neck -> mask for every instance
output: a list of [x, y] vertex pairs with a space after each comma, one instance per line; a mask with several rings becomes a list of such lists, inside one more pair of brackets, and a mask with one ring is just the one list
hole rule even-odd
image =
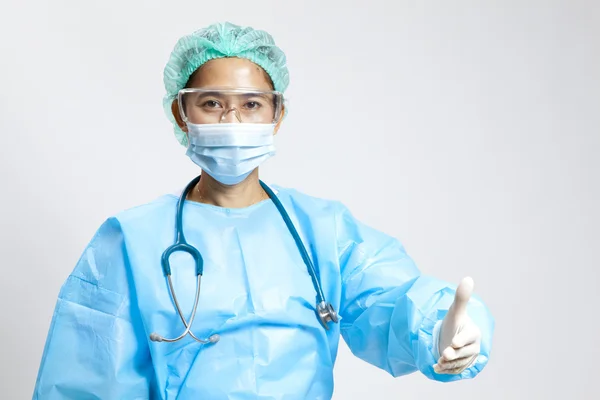
[[217, 181], [205, 172], [196, 186], [188, 196], [188, 200], [190, 200], [226, 208], [242, 208], [247, 207], [266, 199], [268, 196], [261, 187], [258, 176], [258, 169], [256, 169], [243, 181], [235, 185], [224, 185]]

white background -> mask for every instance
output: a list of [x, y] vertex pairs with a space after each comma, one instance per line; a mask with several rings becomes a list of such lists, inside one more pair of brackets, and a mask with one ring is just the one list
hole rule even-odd
[[496, 317], [497, 327], [490, 363], [475, 380], [446, 384], [431, 382], [418, 373], [397, 380], [353, 357], [343, 345], [336, 366], [335, 399], [600, 399], [596, 376], [600, 357], [599, 328], [600, 158], [600, 4], [596, 1], [212, 1], [40, 1], [3, 1], [0, 6], [0, 157], [1, 173], [0, 241], [1, 269], [0, 385], [4, 399], [30, 399], [58, 290], [96, 229], [110, 215], [181, 187], [198, 172], [175, 139], [161, 108], [163, 68], [178, 37], [211, 23], [224, 20], [269, 31], [287, 54], [291, 76], [289, 115], [277, 137], [278, 155], [264, 166], [262, 179], [318, 196], [343, 201], [359, 219], [399, 238], [424, 272], [455, 283], [467, 274], [474, 277], [477, 291]]

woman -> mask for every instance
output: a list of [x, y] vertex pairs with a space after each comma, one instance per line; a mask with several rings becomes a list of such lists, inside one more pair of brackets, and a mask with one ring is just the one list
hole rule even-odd
[[[341, 334], [355, 355], [395, 376], [419, 371], [435, 381], [451, 381], [475, 377], [488, 362], [494, 322], [483, 303], [471, 296], [473, 281], [466, 277], [455, 291], [445, 283], [422, 275], [399, 242], [357, 221], [342, 204], [315, 198], [287, 188], [272, 188], [259, 182], [257, 166], [274, 154], [273, 139], [285, 115], [283, 95], [289, 80], [285, 56], [267, 33], [226, 23], [214, 25], [179, 40], [165, 69], [165, 111], [174, 124], [176, 137], [187, 149], [187, 154], [203, 171], [201, 179], [192, 181], [181, 198], [169, 194], [108, 219], [99, 229], [60, 292], [37, 379], [34, 399], [94, 398], [103, 399], [242, 399], [271, 398], [330, 399], [333, 391], [333, 367]], [[182, 223], [175, 240], [193, 246], [199, 253], [182, 244], [171, 254], [177, 222]]]

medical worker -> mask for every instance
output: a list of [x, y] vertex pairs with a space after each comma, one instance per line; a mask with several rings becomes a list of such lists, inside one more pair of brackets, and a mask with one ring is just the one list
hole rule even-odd
[[[314, 197], [288, 188], [266, 185], [259, 180], [258, 167], [275, 154], [274, 138], [286, 114], [283, 94], [290, 81], [285, 56], [267, 32], [225, 23], [204, 28], [178, 40], [164, 71], [164, 109], [173, 124], [177, 140], [185, 147], [187, 156], [199, 167], [198, 175], [181, 194], [168, 194], [107, 219], [99, 228], [59, 292], [34, 391], [33, 399], [171, 399], [330, 399], [334, 390], [333, 369], [341, 336], [354, 355], [396, 377], [418, 371], [433, 380], [447, 382], [476, 377], [488, 361], [495, 322], [484, 304], [473, 293], [473, 280], [467, 277], [456, 286], [422, 274], [399, 241], [357, 220], [343, 204]], [[177, 242], [177, 252], [164, 251]]]

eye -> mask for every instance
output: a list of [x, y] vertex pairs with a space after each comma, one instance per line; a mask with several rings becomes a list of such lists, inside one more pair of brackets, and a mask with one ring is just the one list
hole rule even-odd
[[209, 108], [209, 109], [218, 108], [221, 106], [219, 102], [215, 100], [208, 100], [203, 103], [202, 102], [202, 107]]
[[255, 101], [249, 101], [243, 106], [247, 109], [252, 110], [258, 110], [261, 106], [261, 104], [259, 102]]

